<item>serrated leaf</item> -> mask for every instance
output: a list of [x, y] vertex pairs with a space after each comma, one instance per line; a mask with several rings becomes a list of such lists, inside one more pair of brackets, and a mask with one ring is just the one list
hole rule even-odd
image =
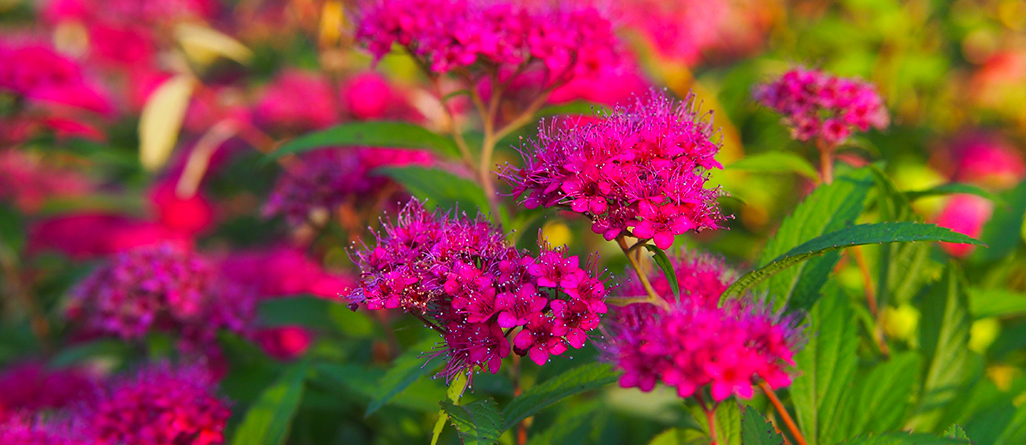
[[[862, 211], [867, 193], [873, 185], [870, 169], [860, 169], [838, 178], [831, 184], [818, 187], [796, 208], [790, 217], [784, 219], [776, 233], [768, 242], [759, 262], [761, 268], [802, 244], [825, 234], [850, 226]], [[760, 288], [773, 298], [775, 307], [786, 304], [796, 295], [801, 282], [803, 295], [813, 299], [800, 305], [810, 308], [815, 297], [826, 282], [829, 273], [840, 258], [839, 253], [829, 253], [821, 258], [815, 258], [790, 270], [780, 270], [778, 275], [769, 274], [762, 279], [769, 278]]]
[[976, 263], [983, 263], [992, 262], [1004, 258], [1018, 248], [1022, 243], [1022, 228], [1026, 214], [1026, 181], [1023, 181], [1012, 190], [1003, 194], [1008, 203], [1008, 207], [996, 206], [991, 219], [984, 224], [980, 238], [989, 247], [985, 249], [977, 249], [970, 255], [969, 260]]
[[175, 26], [175, 35], [186, 55], [195, 62], [201, 65], [210, 65], [219, 55], [244, 64], [248, 63], [253, 55], [252, 51], [237, 40], [216, 30], [197, 23], [181, 22]]
[[600, 388], [616, 381], [619, 376], [610, 365], [599, 363], [593, 363], [571, 369], [556, 377], [552, 378], [514, 398], [506, 407], [503, 412], [505, 420], [502, 430], [508, 430], [522, 420], [569, 396], [583, 392]]
[[[446, 394], [447, 400], [454, 404], [458, 404], [461, 397], [470, 381], [466, 375], [461, 373], [456, 375], [451, 382]], [[446, 423], [449, 419], [449, 415], [444, 407], [439, 411], [438, 418], [433, 428], [431, 445], [436, 445], [438, 441]]]
[[969, 439], [964, 431], [958, 424], [954, 424], [944, 432], [944, 436], [949, 438], [958, 439]]
[[597, 417], [596, 413], [602, 405], [597, 401], [592, 401], [560, 412], [551, 426], [541, 433], [531, 435], [526, 445], [558, 445], [578, 443], [582, 437], [586, 437], [596, 421]]
[[[928, 277], [924, 270], [931, 265], [930, 256], [931, 246], [926, 243], [909, 243], [879, 246], [877, 261], [878, 274], [876, 294], [878, 307], [894, 304], [907, 303], [922, 286]], [[877, 186], [877, 208], [883, 221], [905, 221], [922, 222], [922, 218], [913, 209], [907, 195], [899, 191], [891, 179], [876, 165], [870, 166]]]
[[769, 173], [794, 173], [818, 182], [819, 178], [816, 169], [804, 158], [794, 153], [774, 151], [748, 156], [726, 166], [725, 169], [732, 169], [746, 171]]
[[946, 404], [955, 399], [966, 384], [967, 368], [970, 363], [970, 351], [968, 347], [969, 332], [971, 321], [962, 273], [956, 264], [952, 262], [947, 267], [942, 278], [925, 292], [921, 309], [920, 330], [920, 348], [925, 358], [925, 376], [922, 386], [922, 393], [915, 412], [905, 427], [917, 431], [933, 431], [938, 427], [937, 423]]
[[655, 263], [662, 271], [670, 286], [675, 298], [679, 300], [680, 295], [680, 291], [676, 273], [672, 263], [665, 252], [660, 248], [658, 246], [646, 244], [644, 247], [653, 254], [653, 258]]
[[1007, 205], [1006, 201], [998, 195], [974, 185], [962, 183], [947, 183], [929, 189], [916, 191], [907, 191], [905, 194], [910, 202], [921, 198], [954, 194], [969, 194], [979, 196], [988, 199], [995, 203], [1003, 206]]
[[793, 381], [790, 391], [799, 425], [802, 432], [809, 444], [833, 444], [842, 440], [845, 412], [841, 408], [852, 393], [851, 389], [858, 363], [857, 349], [859, 344], [857, 323], [847, 297], [835, 283], [829, 283], [825, 290], [825, 297], [817, 302], [809, 314], [808, 344], [795, 355], [796, 368], [802, 371]]
[[236, 430], [232, 445], [277, 445], [284, 444], [288, 437], [291, 424], [302, 399], [304, 383], [308, 365], [304, 360], [287, 368], [277, 382], [265, 390], [248, 410], [243, 420]]
[[1000, 288], [994, 289], [969, 288], [968, 291], [968, 298], [971, 315], [976, 319], [994, 317], [1004, 317], [1017, 316], [1026, 314], [1026, 294]]
[[476, 210], [491, 218], [495, 217], [489, 213], [490, 204], [483, 191], [477, 183], [473, 181], [442, 170], [413, 166], [397, 167], [381, 168], [376, 171], [400, 183], [414, 196], [420, 199], [427, 209], [439, 208], [446, 210], [458, 209], [472, 215]]
[[858, 392], [856, 403], [850, 405], [849, 414], [853, 419], [849, 435], [855, 436], [868, 433], [893, 430], [897, 429], [908, 410], [922, 364], [922, 358], [916, 352], [905, 352], [893, 356], [888, 361], [880, 363], [854, 385]]
[[420, 378], [429, 373], [436, 366], [430, 366], [424, 356], [425, 352], [430, 350], [438, 343], [438, 338], [428, 338], [412, 346], [403, 354], [396, 358], [392, 365], [378, 383], [374, 391], [379, 394], [374, 398], [368, 406], [364, 416], [369, 416], [378, 410]]
[[[770, 262], [766, 265], [741, 277], [723, 293], [723, 299], [736, 295], [741, 295], [757, 284], [795, 265], [814, 257], [857, 245], [923, 241], [940, 241], [981, 245], [979, 241], [965, 235], [931, 224], [908, 222], [886, 222], [882, 223], [857, 225], [832, 232], [809, 241], [791, 250]], [[791, 302], [788, 306], [789, 310], [803, 310], [808, 308], [819, 296], [806, 295]]]
[[365, 121], [348, 123], [299, 137], [284, 144], [268, 155], [273, 160], [284, 156], [297, 154], [318, 148], [355, 146], [421, 149], [430, 149], [442, 154], [459, 156], [459, 150], [452, 140], [411, 123], [386, 121]]
[[447, 400], [441, 403], [442, 409], [446, 412], [457, 430], [464, 445], [490, 445], [496, 443], [504, 430], [500, 428], [503, 423], [502, 415], [496, 403], [492, 398], [479, 400], [465, 405], [457, 405]]
[[747, 405], [743, 410], [743, 414], [741, 426], [741, 445], [783, 445], [784, 439], [766, 419], [755, 409]]
[[140, 162], [144, 168], [151, 171], [159, 169], [166, 163], [175, 146], [189, 103], [196, 80], [192, 75], [181, 74], [169, 79], [159, 86], [150, 96], [141, 113], [138, 129], [140, 141]]

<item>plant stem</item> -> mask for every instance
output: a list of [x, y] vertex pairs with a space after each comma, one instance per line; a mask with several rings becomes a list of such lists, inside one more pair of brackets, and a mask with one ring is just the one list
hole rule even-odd
[[707, 405], [700, 390], [695, 396], [697, 401], [698, 401], [706, 415], [706, 419], [709, 427], [709, 433], [711, 440], [711, 445], [717, 445], [717, 437], [715, 417], [716, 406], [715, 404], [711, 406]]
[[881, 326], [878, 305], [875, 294], [875, 290], [869, 270], [868, 265], [862, 252], [860, 246], [854, 246], [850, 251], [856, 262], [862, 277], [868, 307], [875, 321], [874, 335], [874, 339], [881, 353], [885, 358], [889, 358], [889, 352]]
[[422, 314], [415, 312], [409, 312], [416, 318], [424, 323], [428, 327], [438, 332], [444, 336], [446, 332], [444, 329], [436, 325], [425, 318]]
[[820, 151], [821, 169], [821, 179], [823, 183], [828, 185], [832, 183], [833, 177], [833, 172], [834, 154], [836, 147], [825, 144], [821, 139], [817, 139], [817, 147]]
[[774, 392], [765, 381], [760, 381], [759, 386], [764, 392], [790, 431], [795, 440], [798, 445], [807, 445], [807, 443], [793, 420]]
[[633, 268], [636, 272], [640, 281], [645, 289], [648, 296], [647, 302], [660, 306], [664, 309], [669, 309], [669, 305], [664, 299], [659, 296], [652, 286], [638, 261], [631, 254], [632, 248], [627, 245], [624, 235], [621, 235], [616, 238], [618, 244]]

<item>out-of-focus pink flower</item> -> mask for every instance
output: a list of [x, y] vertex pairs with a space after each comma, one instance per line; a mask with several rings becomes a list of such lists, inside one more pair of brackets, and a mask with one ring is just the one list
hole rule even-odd
[[[959, 194], [952, 196], [934, 220], [937, 225], [948, 228], [953, 231], [977, 238], [981, 235], [984, 224], [991, 218], [993, 211], [993, 203], [988, 199], [973, 195]], [[975, 246], [968, 244], [940, 243], [941, 247], [951, 255], [957, 257], [966, 257], [975, 250]]]
[[370, 72], [355, 75], [345, 80], [341, 87], [341, 106], [347, 117], [356, 120], [392, 120], [415, 121], [420, 120], [421, 116], [409, 103], [408, 99], [382, 75]]
[[884, 102], [872, 85], [857, 79], [833, 76], [818, 70], [797, 68], [787, 72], [775, 81], [755, 87], [753, 95], [757, 101], [783, 115], [785, 121], [791, 128], [793, 138], [802, 141], [819, 139], [831, 148], [843, 144], [854, 131], [866, 131], [871, 127], [884, 130], [889, 124], [890, 118]]
[[625, 234], [654, 241], [661, 249], [673, 244], [674, 236], [693, 230], [715, 229], [721, 218], [716, 200], [719, 191], [705, 189], [706, 169], [722, 167], [714, 159], [720, 144], [712, 140], [712, 124], [697, 113], [693, 95], [682, 103], [653, 92], [648, 98], [639, 100], [627, 107], [618, 107], [608, 116], [599, 116], [600, 120], [570, 126], [557, 122], [539, 127], [539, 140], [523, 151], [524, 167], [505, 166], [500, 176], [513, 186], [513, 196], [526, 195], [521, 200], [527, 208], [561, 206], [586, 215], [593, 220], [592, 230], [610, 240]]
[[279, 247], [273, 249], [235, 252], [220, 261], [220, 273], [223, 277], [252, 288], [254, 293], [262, 298], [269, 298], [310, 294], [325, 298], [337, 298], [346, 290], [355, 287], [356, 283], [353, 278], [343, 275], [332, 274], [326, 271], [316, 262], [305, 255], [302, 250], [291, 247]]
[[194, 243], [192, 237], [186, 234], [174, 231], [158, 223], [110, 213], [90, 212], [53, 217], [37, 222], [30, 227], [28, 239], [28, 248], [31, 253], [50, 250], [59, 251], [75, 259], [84, 259], [108, 255], [139, 247], [170, 244], [180, 249], [190, 249]]
[[172, 367], [166, 363], [142, 369], [135, 375], [115, 381], [98, 396], [96, 400], [80, 409], [74, 417], [84, 435], [91, 438], [95, 445], [137, 444], [142, 445], [175, 444], [206, 445], [223, 443], [224, 430], [231, 413], [227, 401], [218, 396], [216, 383], [209, 371], [197, 366]]
[[94, 57], [96, 61], [117, 68], [126, 68], [130, 69], [143, 66], [150, 66], [157, 52], [156, 45], [153, 38], [147, 31], [136, 26], [129, 26], [123, 27], [99, 22], [90, 24], [88, 29], [90, 49], [90, 56]]
[[154, 27], [192, 18], [209, 19], [216, 12], [219, 6], [216, 0], [151, 0], [143, 2], [132, 0], [51, 0], [46, 3], [41, 12], [42, 16], [51, 23], [58, 23], [68, 20], [74, 20], [84, 22], [103, 22], [112, 24]]
[[172, 231], [192, 236], [202, 233], [210, 228], [214, 220], [214, 209], [210, 202], [198, 192], [191, 197], [183, 199], [177, 196], [174, 182], [165, 182], [156, 186], [150, 193], [150, 198], [155, 207], [157, 220], [165, 227]]
[[44, 364], [37, 362], [26, 362], [6, 368], [0, 375], [0, 408], [0, 424], [16, 415], [30, 416], [44, 410], [60, 409], [84, 400], [93, 395], [97, 388], [96, 380], [81, 369], [47, 369]]
[[76, 432], [70, 426], [55, 422], [44, 423], [39, 419], [34, 419], [27, 416], [14, 416], [5, 421], [0, 421], [0, 443], [7, 445], [95, 445], [93, 441]]
[[951, 178], [955, 181], [971, 183], [993, 190], [1005, 190], [1013, 187], [1026, 178], [1026, 163], [1021, 152], [1007, 142], [995, 136], [978, 135], [966, 138], [956, 143], [953, 149], [953, 163], [954, 171]]
[[652, 88], [651, 82], [645, 78], [640, 69], [634, 62], [625, 62], [617, 66], [605, 67], [592, 75], [576, 77], [566, 84], [554, 90], [549, 97], [549, 102], [556, 104], [570, 102], [576, 100], [584, 100], [603, 104], [611, 106], [626, 103], [634, 97], [643, 95]]
[[[277, 76], [265, 89], [254, 110], [254, 118], [260, 125], [292, 133], [301, 133], [326, 127], [340, 120], [338, 101], [328, 79], [317, 73], [294, 70], [288, 70]], [[371, 96], [358, 98], [362, 101], [372, 102], [391, 99]]]
[[[603, 348], [605, 357], [624, 371], [619, 383], [624, 388], [636, 387], [645, 392], [651, 391], [659, 380], [676, 388], [680, 397], [689, 397], [708, 386], [715, 401], [721, 401], [733, 395], [743, 398], [752, 398], [754, 384], [760, 378], [777, 390], [792, 383], [787, 368], [794, 365], [793, 358], [802, 337], [792, 317], [782, 317], [749, 297], [727, 301], [722, 307], [716, 304], [725, 286], [726, 271], [721, 262], [712, 262], [699, 255], [693, 259], [677, 259], [675, 267], [682, 289], [679, 302], [667, 288], [658, 294], [669, 304], [667, 308], [647, 303], [637, 303], [613, 309], [606, 321]], [[624, 291], [637, 292], [640, 286], [628, 285]], [[690, 281], [702, 283], [696, 286]]]
[[92, 189], [92, 184], [84, 177], [75, 171], [47, 165], [42, 158], [33, 156], [16, 149], [0, 150], [0, 200], [11, 200], [24, 212], [34, 212], [49, 199], [81, 196]]
[[33, 101], [60, 104], [102, 113], [110, 113], [114, 108], [106, 95], [86, 80], [80, 66], [73, 60], [58, 53], [52, 46], [36, 43], [20, 43], [0, 42], [0, 59], [5, 61], [0, 67], [0, 91], [6, 91]]
[[293, 360], [303, 355], [309, 348], [313, 340], [313, 333], [301, 326], [281, 326], [283, 327], [267, 328], [261, 329], [255, 332], [253, 337], [257, 344], [270, 356], [280, 360]]

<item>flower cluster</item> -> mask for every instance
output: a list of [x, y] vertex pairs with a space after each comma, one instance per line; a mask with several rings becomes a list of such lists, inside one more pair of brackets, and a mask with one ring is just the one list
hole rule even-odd
[[174, 444], [205, 445], [221, 443], [224, 438], [223, 434], [230, 412], [227, 402], [216, 395], [216, 381], [206, 369], [196, 366], [187, 366], [176, 368], [164, 364], [143, 368], [135, 376], [114, 382], [75, 416], [84, 435], [93, 439], [95, 444], [102, 445], [134, 444], [147, 445]]
[[[579, 348], [585, 344], [587, 332], [599, 326], [599, 315], [606, 312], [604, 284], [594, 269], [582, 270], [578, 256], [566, 256], [566, 251], [544, 247], [537, 259], [509, 245], [500, 231], [487, 221], [445, 217], [427, 211], [415, 199], [401, 211], [395, 224], [386, 224], [377, 238], [377, 244], [355, 254], [362, 271], [362, 283], [350, 297], [351, 307], [363, 303], [370, 309], [403, 309], [431, 323], [444, 335], [448, 364], [441, 374], [449, 378], [461, 373], [470, 375], [474, 368], [497, 372], [502, 359], [512, 351], [542, 365], [553, 355], [560, 355], [570, 347]], [[511, 347], [507, 337], [518, 328]]]
[[[679, 302], [665, 287], [660, 294], [668, 304], [667, 308], [646, 303], [637, 303], [614, 309], [607, 320], [604, 350], [606, 357], [624, 371], [619, 383], [624, 388], [635, 387], [647, 392], [659, 381], [676, 388], [680, 397], [689, 397], [708, 385], [715, 401], [721, 401], [733, 394], [745, 398], [752, 397], [752, 384], [759, 378], [774, 388], [789, 386], [791, 379], [785, 368], [794, 365], [793, 356], [801, 338], [791, 318], [781, 317], [760, 304], [747, 299], [729, 301], [721, 308], [716, 304], [727, 285], [728, 271], [724, 270], [722, 262], [701, 257], [675, 260], [675, 271], [683, 286]], [[691, 280], [702, 284], [690, 285]]]
[[477, 64], [494, 67], [503, 72], [518, 72], [536, 60], [548, 73], [548, 83], [567, 80], [578, 75], [587, 75], [605, 65], [616, 65], [620, 46], [609, 19], [593, 6], [529, 6], [506, 0], [465, 1], [457, 0], [376, 0], [362, 12], [357, 37], [379, 59], [392, 50], [393, 43], [400, 45], [434, 73], [445, 73], [467, 69]]
[[430, 165], [434, 160], [431, 154], [423, 151], [396, 149], [322, 149], [305, 154], [300, 160], [280, 176], [273, 189], [264, 208], [265, 216], [283, 215], [291, 225], [300, 225], [308, 221], [314, 211], [334, 212], [339, 206], [348, 203], [356, 204], [379, 201], [388, 202], [391, 195], [377, 196], [383, 190], [399, 191], [397, 187], [389, 187], [392, 182], [386, 177], [373, 174], [372, 170], [381, 166]]
[[93, 187], [89, 180], [78, 171], [61, 168], [46, 159], [19, 150], [1, 150], [0, 155], [0, 200], [11, 200], [24, 212], [35, 212], [49, 199], [56, 197], [78, 197], [90, 191]]
[[169, 245], [159, 245], [154, 247], [141, 248], [115, 255], [110, 262], [97, 270], [76, 288], [68, 309], [69, 318], [82, 324], [83, 330], [88, 334], [118, 336], [126, 340], [139, 340], [152, 330], [164, 330], [181, 333], [184, 347], [208, 345], [216, 338], [217, 331], [222, 328], [245, 333], [255, 311], [255, 302], [251, 294], [243, 292], [236, 284], [217, 279], [216, 267], [199, 255], [181, 250]]
[[0, 423], [0, 443], [7, 445], [93, 445], [93, 442], [84, 439], [72, 432], [67, 426], [34, 421], [26, 416], [17, 416]]
[[654, 92], [648, 99], [638, 99], [632, 106], [618, 108], [611, 114], [593, 122], [583, 122], [575, 126], [560, 121], [539, 130], [539, 138], [531, 149], [522, 151], [525, 167], [518, 168], [507, 165], [501, 176], [513, 186], [513, 195], [529, 194], [522, 201], [527, 208], [565, 206], [593, 219], [592, 230], [610, 240], [625, 234], [642, 239], [652, 239], [659, 248], [669, 248], [675, 236], [689, 231], [716, 228], [721, 218], [716, 200], [720, 191], [705, 189], [706, 169], [722, 167], [714, 158], [719, 149], [718, 143], [712, 141], [713, 123], [701, 118], [695, 109], [693, 95], [681, 103]]
[[40, 362], [26, 362], [7, 368], [0, 376], [0, 388], [5, 388], [0, 394], [0, 422], [17, 415], [31, 415], [43, 410], [58, 409], [91, 395], [97, 388], [97, 383], [94, 378], [82, 370], [73, 368], [65, 369], [48, 369]]
[[787, 72], [777, 80], [754, 88], [754, 96], [757, 101], [783, 115], [787, 124], [791, 127], [793, 138], [803, 141], [818, 138], [831, 147], [844, 143], [855, 130], [866, 131], [871, 127], [884, 130], [889, 124], [889, 114], [875, 87], [857, 79], [832, 76], [821, 71], [798, 68]]
[[61, 104], [83, 109], [104, 113], [112, 111], [112, 105], [106, 96], [87, 82], [80, 66], [73, 60], [59, 53], [51, 46], [39, 43], [25, 43], [15, 44], [4, 42], [0, 44], [0, 60], [4, 60], [4, 64], [0, 66], [0, 92], [9, 92], [29, 100]]

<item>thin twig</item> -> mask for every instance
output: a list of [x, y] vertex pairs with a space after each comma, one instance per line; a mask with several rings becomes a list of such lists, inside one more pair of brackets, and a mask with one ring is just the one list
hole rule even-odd
[[885, 358], [889, 358], [889, 351], [880, 322], [879, 311], [878, 305], [875, 294], [875, 289], [867, 263], [860, 246], [854, 246], [850, 251], [852, 256], [855, 260], [862, 278], [868, 307], [875, 321], [874, 334], [873, 332], [874, 339], [881, 353]]
[[793, 420], [774, 392], [765, 381], [760, 381], [759, 386], [764, 392], [776, 410], [796, 441], [797, 445], [807, 445], [807, 443]]
[[662, 298], [657, 293], [652, 286], [638, 261], [630, 254], [631, 249], [628, 246], [623, 235], [621, 235], [616, 238], [618, 244], [637, 274], [649, 297], [647, 301], [653, 304], [660, 306], [665, 309], [669, 309], [669, 304]]

